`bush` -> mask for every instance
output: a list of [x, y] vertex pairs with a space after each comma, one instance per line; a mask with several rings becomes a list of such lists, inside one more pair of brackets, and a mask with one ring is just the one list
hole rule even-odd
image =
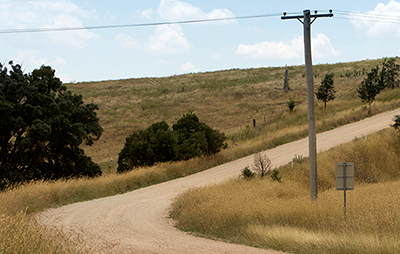
[[153, 124], [144, 131], [135, 132], [127, 138], [124, 148], [120, 151], [118, 162], [118, 172], [123, 172], [136, 167], [145, 166], [151, 166], [158, 162], [163, 162], [179, 160], [186, 160], [204, 155], [210, 155], [218, 153], [221, 149], [226, 148], [225, 135], [216, 130], [214, 130], [205, 124], [200, 122], [198, 117], [194, 113], [190, 112], [177, 121], [172, 127], [173, 130], [170, 130], [168, 124], [164, 121]]
[[291, 97], [289, 95], [289, 101], [287, 103], [288, 109], [289, 107], [289, 112], [293, 112], [296, 105], [295, 100], [295, 96]]
[[127, 138], [124, 147], [119, 154], [118, 163], [118, 172], [122, 172], [130, 170], [135, 167], [144, 166], [151, 166], [158, 162], [165, 162], [175, 160], [177, 157], [177, 141], [176, 136], [169, 128], [168, 124], [164, 121], [153, 124], [143, 131], [133, 132], [132, 135]]
[[249, 167], [244, 167], [246, 168], [242, 169], [241, 173], [241, 177], [242, 177], [247, 180], [250, 180], [254, 178], [255, 177], [255, 173], [250, 170]]

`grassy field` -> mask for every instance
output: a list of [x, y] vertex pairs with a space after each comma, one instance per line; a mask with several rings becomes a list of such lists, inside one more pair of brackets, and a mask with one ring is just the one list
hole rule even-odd
[[[85, 147], [85, 152], [101, 165], [104, 173], [102, 177], [91, 179], [74, 179], [51, 182], [34, 182], [0, 192], [0, 232], [0, 253], [47, 253], [51, 252], [74, 253], [90, 252], [90, 246], [86, 246], [78, 237], [64, 234], [38, 225], [33, 221], [31, 215], [48, 208], [125, 192], [190, 174], [257, 152], [304, 137], [308, 134], [307, 127], [306, 92], [304, 66], [292, 66], [289, 72], [289, 84], [293, 91], [286, 93], [273, 87], [283, 87], [284, 68], [268, 68], [241, 70], [237, 69], [217, 72], [192, 74], [162, 78], [151, 78], [69, 84], [67, 86], [72, 92], [82, 94], [85, 102], [93, 102], [99, 105], [98, 115], [104, 130], [103, 136], [91, 147]], [[225, 133], [228, 137], [229, 148], [214, 156], [205, 158], [197, 158], [182, 162], [158, 164], [150, 168], [143, 168], [123, 174], [115, 174], [118, 155], [124, 144], [126, 138], [134, 130], [143, 129], [154, 122], [164, 120], [170, 124], [174, 122], [192, 109], [204, 123]], [[370, 115], [395, 108], [400, 107], [400, 89], [382, 91], [371, 109], [364, 108], [355, 90], [365, 76], [365, 72], [384, 61], [380, 59], [349, 63], [342, 63], [331, 65], [318, 65], [314, 67], [316, 88], [326, 73], [334, 73], [335, 85], [337, 91], [337, 99], [327, 104], [327, 109], [323, 109], [323, 104], [317, 101], [316, 114], [316, 125], [319, 132], [362, 119]], [[295, 112], [290, 114], [286, 104], [290, 97], [295, 96], [296, 103]], [[257, 127], [252, 127], [252, 119], [256, 119]], [[41, 252], [38, 246], [50, 246]], [[234, 137], [235, 145], [231, 142]]]
[[[319, 155], [318, 168], [318, 185], [320, 194], [317, 201], [311, 201], [309, 197], [309, 177], [308, 160], [297, 160], [292, 168], [291, 163], [279, 169], [283, 183], [272, 182], [270, 178], [247, 180], [236, 179], [220, 185], [191, 189], [176, 200], [172, 207], [171, 216], [177, 221], [177, 225], [180, 229], [193, 232], [206, 237], [295, 253], [400, 253], [400, 198], [398, 194], [400, 186], [400, 149], [399, 134], [393, 128], [370, 136], [367, 141], [360, 139], [332, 149]], [[334, 165], [344, 161], [355, 163], [355, 191], [347, 191], [347, 212], [345, 221], [343, 207], [343, 191], [336, 191]]]
[[[306, 111], [306, 89], [305, 66], [291, 66], [289, 70], [289, 86], [294, 90], [287, 93], [273, 88], [283, 86], [285, 68], [236, 69], [216, 72], [200, 73], [160, 78], [148, 78], [68, 84], [67, 88], [75, 93], [82, 94], [85, 102], [95, 102], [99, 107], [98, 115], [104, 130], [102, 138], [92, 146], [85, 149], [88, 154], [104, 169], [115, 172], [118, 155], [123, 146], [126, 137], [134, 131], [148, 127], [152, 123], [163, 120], [170, 124], [174, 123], [190, 110], [194, 110], [201, 120], [213, 128], [218, 129], [237, 141], [254, 137], [254, 133], [249, 136], [253, 129], [245, 126], [251, 127], [255, 118], [258, 127], [267, 132], [272, 132], [277, 128], [284, 128], [292, 125], [294, 119], [297, 125], [302, 125], [307, 122]], [[355, 90], [370, 69], [381, 64], [383, 59], [347, 63], [318, 65], [314, 66], [314, 81], [316, 90], [326, 73], [334, 73], [335, 86], [337, 98], [334, 102], [329, 102], [327, 110], [322, 110], [323, 106], [322, 102], [317, 101], [316, 118], [327, 121], [326, 128], [331, 128], [329, 119], [345, 110], [361, 109], [362, 104]], [[295, 117], [289, 116], [287, 104], [289, 97], [295, 96], [297, 113]], [[388, 95], [384, 96], [380, 95], [377, 100], [388, 100]], [[393, 100], [397, 95], [391, 95]]]

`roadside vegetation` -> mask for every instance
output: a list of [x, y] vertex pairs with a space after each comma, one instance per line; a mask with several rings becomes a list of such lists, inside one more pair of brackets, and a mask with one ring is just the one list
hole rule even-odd
[[[40, 246], [41, 241], [51, 244], [45, 237], [50, 230], [36, 224], [32, 218], [35, 213], [50, 208], [81, 201], [122, 193], [187, 175], [251, 154], [256, 153], [304, 137], [308, 134], [307, 125], [306, 91], [304, 66], [292, 66], [289, 71], [289, 83], [293, 91], [285, 92], [273, 88], [283, 83], [284, 68], [266, 68], [242, 70], [237, 69], [224, 71], [183, 75], [164, 78], [150, 78], [70, 84], [66, 84], [67, 89], [73, 93], [82, 94], [84, 102], [98, 105], [97, 116], [103, 129], [102, 136], [90, 146], [81, 146], [87, 156], [101, 167], [102, 176], [93, 178], [75, 178], [47, 181], [34, 181], [5, 190], [0, 193], [0, 228], [9, 228], [0, 232], [0, 238], [5, 242], [14, 242], [15, 250], [5, 246], [0, 252], [11, 253], [17, 252], [38, 253], [47, 253], [52, 251], [37, 251], [28, 246]], [[187, 112], [193, 112], [211, 128], [226, 133], [228, 148], [214, 155], [198, 157], [183, 161], [158, 163], [153, 166], [143, 167], [116, 175], [118, 156], [124, 145], [125, 139], [135, 131], [143, 130], [151, 124], [162, 121], [169, 125], [177, 121]], [[314, 66], [315, 83], [322, 80], [326, 73], [334, 73], [335, 87], [335, 100], [329, 102], [326, 108], [320, 103], [315, 107], [317, 132], [321, 132], [377, 114], [400, 106], [400, 89], [384, 89], [378, 94], [370, 107], [362, 103], [355, 89], [366, 76], [368, 70], [383, 63], [383, 59], [358, 62]], [[80, 254], [88, 247], [78, 239], [55, 231], [51, 234], [54, 239], [54, 252], [63, 248], [59, 244], [67, 246], [73, 241]], [[30, 232], [36, 232], [37, 239], [30, 242], [23, 239]], [[291, 113], [287, 103], [288, 98], [293, 98], [295, 108]], [[279, 170], [282, 181], [285, 185], [285, 175]], [[20, 233], [11, 234], [11, 229]], [[254, 118], [257, 126], [252, 126]], [[73, 249], [64, 252], [74, 253]], [[16, 219], [22, 223], [13, 223]], [[17, 225], [11, 228], [6, 225]]]
[[[400, 142], [398, 133], [392, 128], [373, 135], [334, 148], [319, 155], [318, 166], [318, 186], [320, 194], [317, 201], [311, 201], [309, 195], [309, 178], [308, 159], [294, 158], [293, 169], [291, 163], [278, 169], [282, 181], [272, 181], [269, 177], [240, 178], [232, 180], [220, 185], [191, 189], [178, 198], [172, 206], [171, 215], [177, 222], [177, 227], [183, 230], [192, 232], [205, 237], [294, 253], [400, 253], [400, 201], [398, 193], [400, 186]], [[343, 191], [335, 191], [335, 166], [336, 162], [355, 162], [355, 189], [347, 192], [347, 214], [344, 220], [343, 201]]]

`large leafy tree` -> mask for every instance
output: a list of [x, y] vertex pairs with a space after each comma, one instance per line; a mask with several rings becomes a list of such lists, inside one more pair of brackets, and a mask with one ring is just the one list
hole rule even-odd
[[10, 186], [16, 183], [37, 179], [51, 179], [66, 178], [76, 176], [95, 176], [101, 174], [100, 167], [87, 157], [79, 146], [84, 143], [90, 145], [101, 136], [102, 130], [95, 112], [99, 108], [94, 104], [84, 104], [81, 95], [72, 94], [55, 75], [55, 71], [50, 66], [42, 66], [29, 74], [24, 74], [20, 65], [10, 62], [11, 70], [0, 64], [0, 189]]
[[315, 93], [318, 100], [320, 100], [324, 102], [324, 108], [326, 108], [326, 104], [327, 102], [335, 99], [335, 95], [336, 91], [334, 89], [334, 83], [333, 74], [326, 74], [324, 78], [321, 82], [321, 84], [318, 88], [317, 92]]

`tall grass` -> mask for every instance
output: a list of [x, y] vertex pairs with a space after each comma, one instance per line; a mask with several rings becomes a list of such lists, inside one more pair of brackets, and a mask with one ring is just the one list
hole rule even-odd
[[29, 217], [25, 212], [19, 212], [11, 216], [4, 213], [0, 213], [0, 253], [91, 253], [90, 248], [85, 245], [82, 241], [79, 234], [69, 235], [64, 234], [62, 231], [40, 225]]
[[[79, 238], [74, 238], [54, 229], [46, 228], [34, 222], [31, 215], [44, 209], [81, 201], [117, 194], [191, 174], [231, 160], [307, 136], [306, 109], [306, 93], [303, 75], [305, 66], [293, 66], [290, 71], [290, 85], [295, 91], [298, 104], [294, 113], [287, 112], [286, 103], [288, 95], [272, 88], [279, 85], [283, 79], [284, 68], [268, 68], [241, 70], [236, 69], [226, 71], [185, 75], [165, 78], [155, 78], [69, 84], [68, 89], [83, 95], [86, 101], [96, 103], [100, 106], [99, 115], [104, 131], [102, 138], [92, 147], [86, 147], [85, 151], [103, 168], [104, 176], [94, 179], [74, 179], [49, 182], [33, 182], [0, 192], [1, 239], [5, 244], [1, 244], [1, 252], [10, 253], [20, 252], [33, 253], [65, 252], [70, 253], [90, 251], [90, 247], [84, 245]], [[159, 164], [150, 168], [143, 168], [120, 175], [112, 174], [116, 167], [117, 155], [124, 143], [126, 137], [134, 130], [144, 128], [157, 121], [166, 120], [171, 123], [177, 120], [190, 108], [194, 109], [202, 120], [211, 126], [228, 134], [230, 147], [217, 155], [205, 158], [197, 158], [183, 162]], [[317, 127], [319, 132], [367, 117], [374, 114], [400, 106], [399, 91], [383, 91], [377, 98], [377, 103], [371, 110], [361, 109], [361, 103], [354, 92], [354, 88], [362, 79], [362, 75], [343, 75], [379, 64], [381, 60], [329, 65], [320, 65], [315, 67], [316, 78], [323, 77], [324, 73], [336, 72], [335, 86], [339, 91], [337, 100], [328, 104], [327, 110], [323, 110], [319, 105], [316, 109]], [[257, 118], [257, 128], [245, 127], [251, 123], [253, 118]], [[40, 249], [41, 245], [50, 247]], [[236, 142], [233, 146], [232, 137]], [[305, 184], [298, 181], [298, 185]]]
[[[105, 169], [110, 165], [115, 170], [115, 162], [123, 146], [126, 137], [134, 131], [148, 127], [152, 123], [164, 120], [170, 124], [175, 122], [191, 109], [195, 111], [199, 118], [211, 127], [219, 130], [239, 140], [246, 126], [251, 126], [253, 118], [257, 120], [257, 127], [276, 121], [281, 121], [285, 118], [289, 96], [295, 96], [297, 105], [295, 109], [305, 108], [306, 92], [305, 70], [304, 66], [291, 66], [289, 72], [289, 85], [294, 90], [285, 93], [281, 90], [274, 89], [274, 87], [283, 87], [285, 68], [279, 68], [235, 69], [223, 71], [183, 75], [161, 78], [147, 78], [70, 84], [66, 85], [72, 92], [82, 94], [85, 101], [99, 104], [98, 114], [104, 131], [101, 139], [91, 147], [86, 147], [84, 151]], [[326, 73], [334, 73], [335, 87], [337, 91], [337, 97], [333, 103], [329, 101], [327, 111], [333, 114], [346, 110], [358, 109], [362, 104], [355, 90], [370, 69], [382, 63], [382, 59], [357, 62], [319, 65], [314, 66], [315, 89], [319, 86], [320, 81]], [[319, 104], [317, 109], [322, 108], [322, 102], [315, 101]], [[303, 123], [308, 119], [301, 114]], [[398, 97], [392, 99], [397, 101]]]
[[[309, 176], [307, 160], [296, 160], [292, 169], [291, 164], [279, 169], [283, 183], [272, 182], [266, 179], [244, 180], [232, 180], [221, 185], [192, 189], [175, 201], [171, 210], [171, 216], [176, 219], [179, 228], [212, 238], [222, 239], [267, 248], [299, 253], [400, 253], [400, 199], [398, 192], [400, 185], [400, 156], [400, 145], [398, 134], [393, 130], [387, 130], [371, 136], [366, 139], [359, 139], [347, 144], [339, 146], [319, 155], [318, 174], [320, 195], [317, 202], [312, 202], [309, 198]], [[334, 163], [345, 161], [355, 163], [355, 191], [347, 191], [347, 215], [344, 221], [343, 200], [343, 192], [334, 190], [335, 182]]]

